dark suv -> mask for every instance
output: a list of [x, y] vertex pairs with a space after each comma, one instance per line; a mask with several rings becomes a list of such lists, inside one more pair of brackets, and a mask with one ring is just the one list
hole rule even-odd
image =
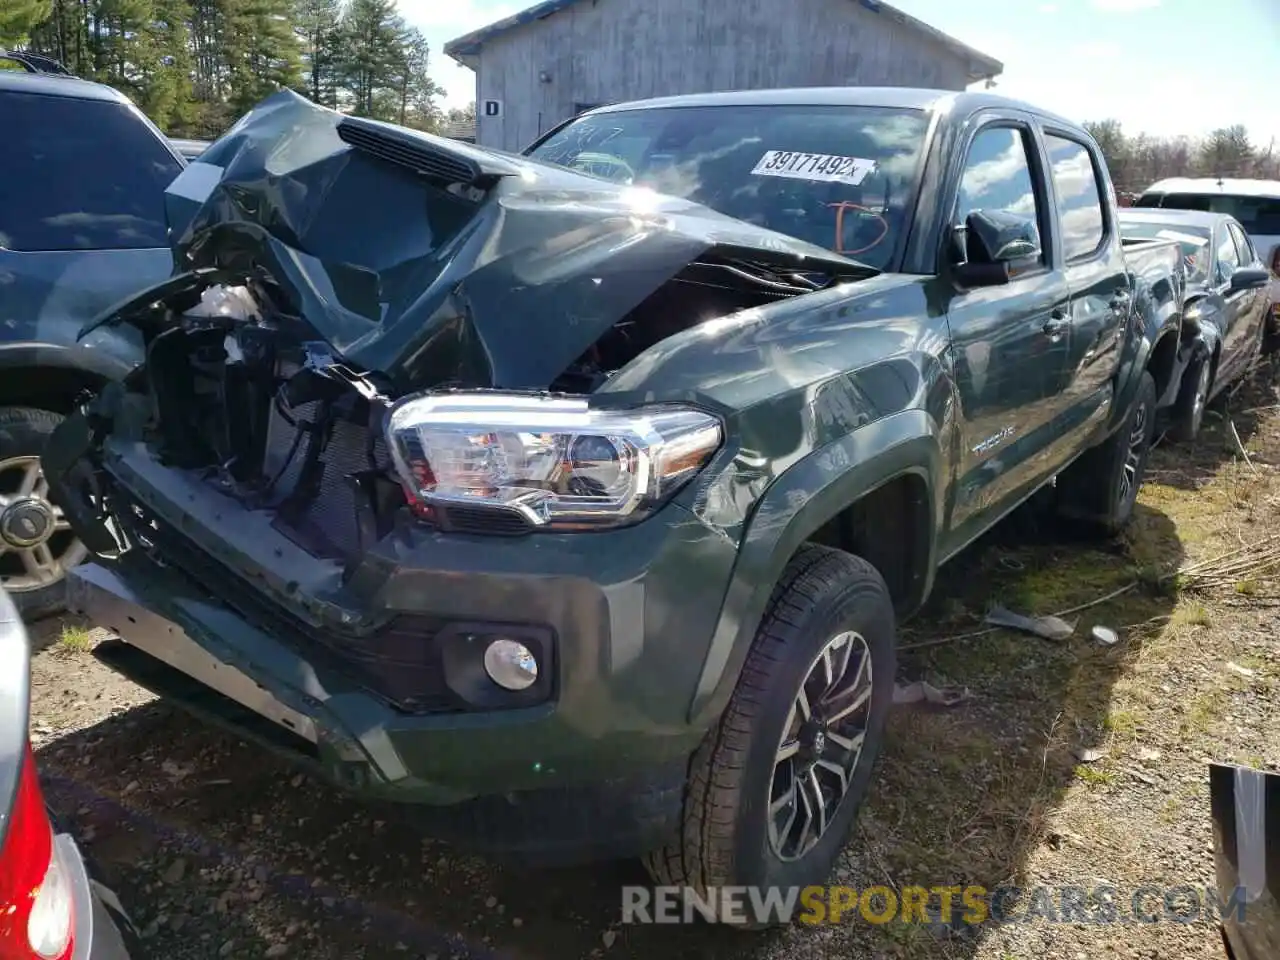
[[96, 388], [130, 370], [141, 345], [131, 330], [103, 330], [77, 343], [77, 331], [91, 318], [134, 291], [166, 277], [172, 268], [164, 210], [163, 189], [183, 168], [185, 162], [154, 125], [121, 94], [108, 87], [52, 72], [21, 72], [0, 70], [0, 130], [5, 131], [5, 148], [0, 155], [0, 331], [0, 583], [26, 618], [52, 613], [63, 605], [65, 569], [79, 561], [85, 552], [47, 497], [38, 459], [44, 441], [83, 390]]

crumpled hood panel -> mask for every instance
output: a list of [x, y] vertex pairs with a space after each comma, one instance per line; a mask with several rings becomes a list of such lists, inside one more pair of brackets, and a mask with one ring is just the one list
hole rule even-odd
[[710, 252], [832, 275], [865, 277], [869, 269], [821, 248], [729, 218], [692, 203], [579, 175], [571, 171], [372, 121], [348, 118], [284, 91], [256, 106], [169, 186], [166, 197], [177, 272], [214, 267], [267, 272], [290, 304], [352, 366], [382, 373], [406, 389], [444, 383], [522, 389], [545, 388], [604, 333], [688, 264]]

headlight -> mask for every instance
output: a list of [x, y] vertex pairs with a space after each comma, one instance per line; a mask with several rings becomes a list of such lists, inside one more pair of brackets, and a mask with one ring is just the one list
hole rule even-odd
[[722, 442], [721, 422], [709, 413], [687, 407], [660, 405], [624, 411], [591, 409], [585, 400], [518, 395], [457, 393], [409, 398], [392, 408], [387, 428], [388, 447], [411, 502], [424, 513], [436, 505], [474, 507], [521, 515], [529, 525], [562, 529], [615, 525], [639, 520], [660, 505], [703, 467]]

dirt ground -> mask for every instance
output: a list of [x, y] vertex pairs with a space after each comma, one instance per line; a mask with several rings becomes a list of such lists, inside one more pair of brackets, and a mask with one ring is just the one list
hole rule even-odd
[[[1132, 531], [1102, 547], [1079, 542], [1028, 508], [945, 570], [929, 611], [904, 628], [902, 679], [969, 691], [965, 702], [949, 708], [897, 708], [875, 786], [835, 878], [856, 886], [1112, 886], [1126, 905], [1135, 888], [1214, 884], [1206, 766], [1212, 759], [1280, 770], [1277, 631], [1280, 626], [1280, 410], [1271, 367], [1213, 408], [1197, 445], [1157, 447]], [[1218, 958], [1224, 956], [1216, 923], [1099, 924], [1034, 922], [965, 925], [846, 922], [752, 936], [709, 927], [623, 926], [618, 886], [645, 882], [639, 866], [630, 863], [532, 873], [498, 867], [418, 837], [384, 811], [363, 807], [253, 747], [206, 728], [116, 677], [92, 659], [89, 625], [46, 623], [37, 626], [32, 733], [53, 806], [77, 829], [133, 911], [157, 958], [424, 958], [430, 960], [585, 957], [792, 960], [811, 957], [1010, 958]], [[1077, 627], [1071, 639], [1059, 643], [982, 626], [991, 604], [1036, 615], [1060, 613]], [[1120, 642], [1106, 647], [1089, 637], [1095, 624], [1116, 629]]]

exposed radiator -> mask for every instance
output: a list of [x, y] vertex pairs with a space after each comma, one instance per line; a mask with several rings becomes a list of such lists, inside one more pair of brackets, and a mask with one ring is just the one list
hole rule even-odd
[[[319, 493], [306, 509], [303, 525], [311, 529], [298, 532], [313, 535], [317, 533], [330, 543], [338, 555], [345, 555], [359, 548], [356, 493], [348, 477], [370, 468], [367, 446], [368, 427], [339, 419], [334, 425], [328, 444], [319, 455], [324, 467]], [[268, 437], [263, 470], [271, 478], [283, 468], [272, 498], [278, 502], [292, 494], [299, 481], [308, 443], [304, 436], [290, 456], [298, 430], [273, 408], [268, 429]], [[299, 424], [314, 422], [320, 404], [311, 402], [294, 408], [289, 412]], [[383, 436], [379, 435], [374, 438], [373, 451], [376, 465], [386, 467], [390, 462]]]

